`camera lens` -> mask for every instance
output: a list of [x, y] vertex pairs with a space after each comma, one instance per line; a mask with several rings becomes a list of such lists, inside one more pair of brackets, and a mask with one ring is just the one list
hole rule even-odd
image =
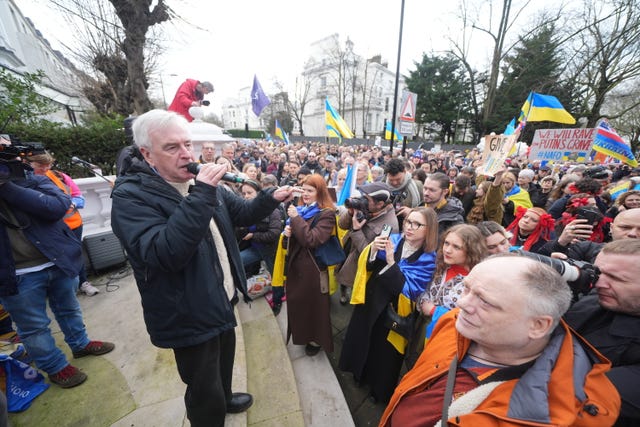
[[203, 100], [202, 103], [202, 105], [207, 106], [211, 105], [210, 104], [210, 101], [206, 100]]

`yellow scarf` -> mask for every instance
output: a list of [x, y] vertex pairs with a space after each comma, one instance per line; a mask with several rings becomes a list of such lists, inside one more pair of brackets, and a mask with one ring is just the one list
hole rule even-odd
[[[366, 267], [372, 244], [370, 244], [363, 250], [358, 259], [357, 272], [354, 281], [350, 303], [354, 305], [359, 304], [365, 304], [366, 287], [372, 273]], [[404, 317], [410, 315], [415, 308], [415, 304], [408, 298], [404, 294], [400, 293], [398, 300], [398, 314]], [[387, 339], [399, 353], [404, 354], [408, 340], [395, 332], [390, 330]]]

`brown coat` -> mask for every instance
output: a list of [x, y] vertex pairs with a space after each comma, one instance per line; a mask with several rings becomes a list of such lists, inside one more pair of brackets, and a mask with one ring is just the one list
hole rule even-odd
[[306, 221], [300, 216], [292, 218], [290, 224], [292, 232], [289, 242], [288, 261], [288, 269], [286, 286], [288, 321], [287, 342], [291, 337], [295, 345], [305, 345], [312, 341], [320, 345], [327, 352], [333, 352], [332, 329], [330, 319], [330, 293], [321, 289], [321, 275], [324, 275], [325, 283], [328, 288], [328, 278], [327, 271], [320, 271], [313, 257], [314, 249], [328, 240], [336, 224], [335, 214], [332, 209], [326, 209], [321, 212], [315, 225], [310, 229], [312, 218]]
[[343, 239], [343, 246], [349, 250], [347, 257], [343, 264], [336, 271], [336, 277], [339, 284], [352, 287], [356, 275], [358, 259], [362, 251], [370, 243], [379, 235], [384, 224], [389, 224], [392, 228], [392, 233], [399, 233], [398, 221], [393, 206], [390, 205], [385, 208], [386, 212], [366, 222], [360, 230], [356, 231], [352, 230], [352, 218], [347, 211], [341, 214], [338, 225], [343, 229], [349, 230]]

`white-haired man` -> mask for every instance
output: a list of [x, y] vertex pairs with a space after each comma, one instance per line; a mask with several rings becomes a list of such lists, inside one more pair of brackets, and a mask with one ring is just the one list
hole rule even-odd
[[401, 379], [381, 419], [380, 426], [467, 425], [472, 426], [533, 425], [610, 426], [617, 417], [620, 405], [619, 394], [605, 375], [610, 366], [607, 360], [571, 331], [560, 318], [570, 305], [571, 290], [556, 271], [545, 265], [530, 259], [509, 254], [498, 254], [476, 265], [464, 281], [464, 293], [458, 302], [458, 307], [441, 318], [415, 366]]
[[291, 195], [291, 188], [262, 192], [253, 200], [245, 201], [230, 191], [218, 191], [218, 185], [227, 169], [226, 165], [208, 163], [201, 166], [194, 183], [194, 175], [185, 167], [195, 160], [186, 120], [177, 114], [160, 110], [152, 110], [138, 117], [133, 126], [134, 141], [144, 157], [144, 161], [134, 161], [126, 174], [118, 179], [113, 190], [112, 227], [126, 250], [140, 291], [146, 324], [152, 343], [159, 347], [173, 349], [180, 377], [187, 386], [185, 404], [191, 426], [223, 426], [226, 413], [242, 412], [252, 405], [252, 396], [246, 393], [232, 393], [231, 384], [235, 347], [235, 319], [233, 309], [238, 289], [247, 301], [246, 279], [234, 233], [234, 226], [248, 226], [266, 216]]

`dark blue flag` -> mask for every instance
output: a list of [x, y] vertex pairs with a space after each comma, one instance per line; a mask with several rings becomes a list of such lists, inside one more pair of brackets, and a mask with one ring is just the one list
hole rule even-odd
[[266, 106], [270, 104], [270, 100], [264, 92], [255, 74], [251, 94], [252, 105], [252, 109], [256, 116], [259, 116], [262, 111]]

